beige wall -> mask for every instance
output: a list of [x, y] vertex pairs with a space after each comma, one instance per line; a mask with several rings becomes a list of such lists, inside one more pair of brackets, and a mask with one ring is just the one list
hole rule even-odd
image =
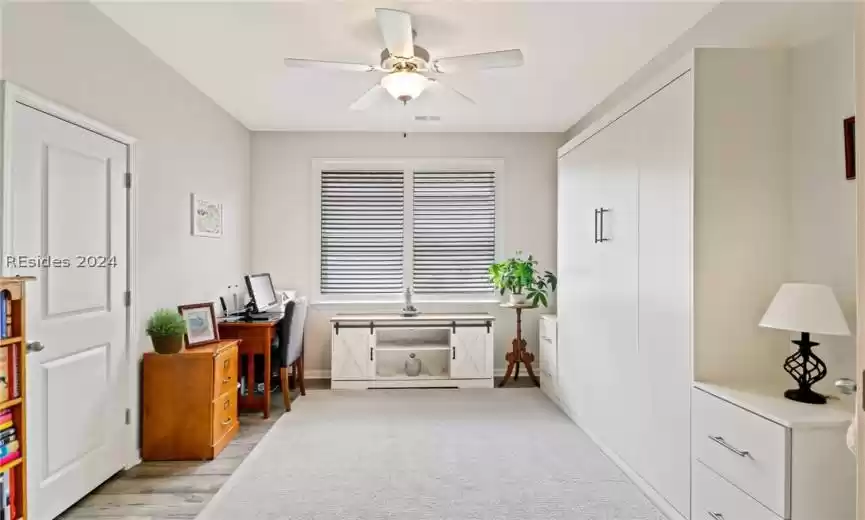
[[[791, 139], [790, 165], [791, 187], [791, 233], [789, 245], [790, 280], [827, 284], [833, 288], [852, 330], [856, 323], [856, 183], [845, 179], [844, 147], [842, 120], [855, 114], [855, 69], [854, 32], [852, 26], [846, 31], [840, 32], [830, 38], [794, 48], [789, 52]], [[816, 339], [821, 345], [816, 352], [827, 362], [829, 374], [822, 384], [823, 391], [829, 391], [834, 380], [840, 377], [855, 378], [855, 337], [822, 336]]]
[[[136, 138], [134, 180], [138, 196], [137, 274], [138, 290], [134, 297], [138, 309], [134, 324], [141, 341], [133, 349], [134, 353], [151, 349], [149, 340], [143, 333], [146, 317], [157, 308], [210, 300], [230, 283], [238, 283], [249, 264], [249, 132], [214, 103], [89, 3], [6, 3], [2, 21], [3, 78]], [[225, 211], [225, 232], [221, 239], [202, 238], [190, 236], [190, 192], [198, 192], [223, 202]], [[133, 395], [132, 406], [138, 405], [138, 397]], [[129, 384], [137, 392], [137, 384]]]
[[[561, 134], [461, 133], [437, 133], [409, 134], [405, 139], [400, 133], [331, 133], [254, 132], [252, 139], [252, 270], [271, 272], [276, 287], [296, 289], [300, 294], [311, 295], [314, 289], [314, 250], [319, 242], [312, 232], [317, 216], [311, 211], [312, 177], [312, 159], [421, 157], [464, 158], [500, 158], [504, 160], [503, 193], [504, 218], [502, 251], [509, 255], [518, 249], [534, 254], [543, 268], [554, 269], [556, 258], [556, 151], [562, 140]], [[330, 370], [330, 332], [328, 318], [336, 312], [398, 311], [400, 306], [383, 304], [357, 305], [313, 305], [307, 325], [306, 342], [306, 365], [313, 373]], [[503, 368], [505, 350], [514, 334], [515, 318], [513, 312], [504, 312], [495, 304], [419, 304], [420, 310], [428, 312], [491, 312], [498, 317], [496, 340], [496, 368]], [[532, 350], [537, 348], [537, 317], [541, 311], [528, 312], [524, 334]]]

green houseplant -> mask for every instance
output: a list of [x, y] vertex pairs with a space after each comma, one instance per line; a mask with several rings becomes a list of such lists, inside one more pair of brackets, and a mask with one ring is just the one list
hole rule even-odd
[[152, 314], [147, 323], [146, 332], [150, 337], [155, 351], [160, 354], [174, 354], [180, 352], [183, 348], [186, 331], [186, 323], [177, 311], [169, 309], [159, 309]]
[[523, 304], [530, 300], [533, 305], [548, 306], [548, 292], [556, 291], [557, 277], [551, 271], [538, 272], [537, 267], [538, 262], [529, 254], [527, 258], [523, 260], [521, 251], [517, 251], [516, 255], [504, 261], [492, 264], [489, 269], [490, 280], [503, 296], [506, 291], [510, 291], [509, 300], [511, 304]]

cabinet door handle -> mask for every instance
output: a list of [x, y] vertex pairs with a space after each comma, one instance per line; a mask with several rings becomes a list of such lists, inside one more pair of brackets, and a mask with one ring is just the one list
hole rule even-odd
[[370, 347], [370, 361], [373, 361], [374, 359], [374, 348], [372, 347]]
[[231, 424], [232, 420], [232, 418], [230, 417], [220, 423], [224, 426]]
[[711, 511], [707, 511], [709, 517], [713, 519], [714, 520], [724, 520], [724, 516], [720, 513], [713, 512]]
[[452, 360], [455, 360], [455, 357], [456, 349], [454, 345], [452, 348]]
[[611, 240], [604, 236], [604, 217], [605, 213], [610, 211], [610, 209], [601, 207], [597, 210], [598, 212], [600, 224], [599, 225], [599, 237], [597, 241], [602, 243]]
[[598, 221], [599, 211], [596, 207], [596, 209], [594, 209], [594, 243], [598, 243], [599, 241], [598, 230]]
[[741, 457], [751, 457], [749, 451], [739, 449], [733, 446], [726, 441], [723, 437], [719, 436], [711, 436], [710, 434], [709, 439], [725, 448], [730, 451]]

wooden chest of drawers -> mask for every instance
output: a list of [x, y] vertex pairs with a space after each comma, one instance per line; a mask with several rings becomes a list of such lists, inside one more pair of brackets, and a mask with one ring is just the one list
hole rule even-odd
[[142, 459], [147, 460], [195, 460], [212, 459], [228, 444], [238, 430], [237, 403], [238, 340], [225, 340], [210, 345], [189, 349], [174, 355], [145, 354], [143, 362], [143, 378]]

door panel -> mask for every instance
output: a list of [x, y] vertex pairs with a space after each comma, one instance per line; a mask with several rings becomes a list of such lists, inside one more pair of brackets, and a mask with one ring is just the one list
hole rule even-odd
[[634, 140], [640, 167], [639, 240], [639, 354], [637, 358], [641, 406], [636, 407], [635, 413], [641, 427], [641, 437], [652, 449], [639, 451], [633, 463], [635, 469], [681, 513], [686, 514], [690, 509], [690, 461], [689, 446], [691, 378], [691, 222], [691, 134], [692, 110], [690, 73], [675, 81], [636, 108], [630, 115], [640, 138]]
[[373, 340], [368, 328], [350, 328], [340, 327], [337, 334], [335, 330], [332, 335], [332, 378], [339, 380], [371, 380], [374, 373], [373, 366], [373, 360], [369, 350], [374, 346]]
[[560, 403], [576, 421], [587, 426], [591, 416], [593, 376], [595, 309], [593, 300], [596, 289], [599, 250], [596, 246], [597, 226], [595, 210], [600, 207], [598, 188], [597, 150], [591, 138], [559, 160], [558, 191], [558, 254], [559, 284], [557, 294], [558, 334], [559, 350], [557, 383], [560, 389]]
[[457, 327], [455, 332], [451, 332], [451, 340], [452, 358], [450, 368], [450, 377], [456, 379], [470, 379], [489, 378], [491, 372], [489, 368], [489, 352], [492, 347], [492, 332], [488, 333], [485, 327]]
[[33, 519], [53, 518], [123, 467], [122, 448], [125, 438], [125, 386], [120, 380], [126, 373], [126, 309], [123, 303], [127, 277], [126, 192], [127, 146], [18, 103], [11, 108], [11, 174], [12, 196], [10, 253], [18, 258], [18, 265], [5, 264], [8, 274], [32, 275], [37, 278], [27, 296], [28, 337], [45, 345], [44, 351], [27, 355], [29, 404], [28, 409], [29, 456], [28, 477]]

